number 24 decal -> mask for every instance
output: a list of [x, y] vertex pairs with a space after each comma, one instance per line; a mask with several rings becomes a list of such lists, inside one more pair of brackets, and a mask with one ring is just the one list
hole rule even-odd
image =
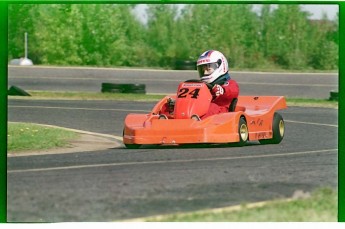
[[186, 95], [191, 95], [191, 99], [192, 98], [196, 99], [199, 95], [199, 93], [200, 89], [195, 89], [190, 92], [189, 93], [189, 88], [181, 88], [179, 91], [178, 98], [185, 98], [188, 96]]

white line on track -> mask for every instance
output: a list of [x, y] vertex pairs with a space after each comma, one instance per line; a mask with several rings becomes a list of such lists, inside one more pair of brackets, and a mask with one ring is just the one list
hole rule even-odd
[[[102, 137], [113, 139], [115, 139], [121, 141], [122, 141], [122, 137], [113, 135], [100, 133], [88, 131], [81, 130], [77, 129], [62, 127], [59, 126], [46, 124], [35, 123], [33, 124], [45, 127], [55, 128], [65, 130], [72, 131], [77, 133], [93, 135], [97, 136]], [[22, 123], [20, 122], [7, 122], [10, 123]]]
[[194, 159], [181, 160], [161, 161], [157, 161], [135, 162], [111, 163], [103, 164], [77, 165], [79, 166], [68, 166], [48, 168], [29, 169], [15, 170], [8, 170], [7, 173], [19, 173], [36, 172], [57, 171], [74, 169], [95, 168], [104, 167], [127, 166], [145, 165], [164, 164], [181, 163], [198, 162], [221, 161], [237, 160], [246, 159], [268, 158], [275, 157], [281, 157], [301, 155], [314, 154], [321, 153], [338, 152], [338, 149], [327, 149], [323, 150], [307, 151], [295, 152], [285, 153], [271, 154], [257, 155], [247, 156], [225, 157], [212, 158]]
[[302, 124], [313, 125], [325, 126], [334, 127], [338, 127], [338, 125], [328, 124], [319, 123], [307, 122], [296, 121], [290, 120], [284, 120], [285, 122], [296, 123]]

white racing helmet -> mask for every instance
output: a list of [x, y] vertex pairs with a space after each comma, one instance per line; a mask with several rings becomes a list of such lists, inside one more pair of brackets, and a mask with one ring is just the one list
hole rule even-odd
[[200, 79], [206, 83], [211, 83], [221, 76], [227, 73], [228, 71], [228, 64], [227, 60], [224, 55], [220, 52], [215, 50], [209, 50], [201, 54], [197, 61], [197, 68]]

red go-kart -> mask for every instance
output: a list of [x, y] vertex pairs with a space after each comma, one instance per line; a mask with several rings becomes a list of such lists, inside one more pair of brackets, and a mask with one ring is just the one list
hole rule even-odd
[[[232, 101], [229, 108], [229, 112], [213, 115], [201, 120], [196, 119], [196, 115], [200, 117], [207, 112], [212, 99], [212, 96], [210, 92], [209, 85], [199, 80], [188, 80], [179, 84], [176, 95], [167, 95], [157, 103], [149, 114], [128, 114], [125, 119], [123, 134], [123, 142], [127, 148], [138, 148], [142, 145], [174, 145], [200, 143], [235, 143], [239, 146], [245, 145], [247, 141], [258, 141], [262, 144], [277, 144], [281, 142], [284, 136], [285, 126], [283, 118], [277, 111], [278, 110], [287, 108], [286, 102], [284, 96], [240, 96]], [[166, 115], [161, 114], [163, 107], [171, 107], [170, 113]]]

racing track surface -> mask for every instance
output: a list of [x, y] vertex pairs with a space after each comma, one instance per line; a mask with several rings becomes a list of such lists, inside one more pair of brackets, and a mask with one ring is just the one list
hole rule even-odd
[[[263, 145], [253, 142], [244, 147], [230, 147], [225, 145], [196, 147], [154, 147], [132, 150], [121, 147], [100, 151], [49, 155], [8, 157], [8, 222], [17, 222], [99, 221], [127, 220], [133, 218], [184, 211], [189, 211], [228, 206], [277, 198], [291, 197], [296, 190], [310, 191], [320, 187], [337, 187], [337, 153], [338, 109], [296, 107], [291, 107], [281, 112], [286, 122], [286, 135], [280, 145]], [[97, 101], [55, 101], [21, 100], [9, 99], [8, 120], [15, 121], [48, 124], [113, 135], [121, 135], [125, 115], [130, 112], [145, 112], [150, 110], [154, 103], [150, 102], [134, 102], [129, 104], [125, 102]]]

